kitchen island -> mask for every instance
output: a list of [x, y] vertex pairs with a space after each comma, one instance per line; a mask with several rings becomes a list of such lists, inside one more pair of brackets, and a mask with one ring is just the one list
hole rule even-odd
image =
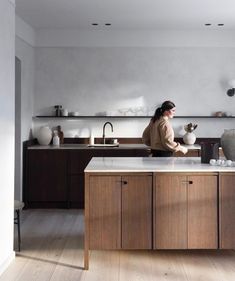
[[87, 270], [89, 266], [89, 250], [98, 249], [102, 250], [137, 249], [186, 249], [235, 249], [235, 167], [213, 166], [206, 164], [201, 164], [201, 159], [197, 157], [183, 158], [179, 157], [163, 158], [139, 157], [115, 157], [98, 157], [91, 160], [85, 170], [85, 250], [84, 265]]

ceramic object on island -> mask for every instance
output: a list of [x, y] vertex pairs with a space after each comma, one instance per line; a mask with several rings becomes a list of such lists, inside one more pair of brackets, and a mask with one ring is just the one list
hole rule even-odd
[[235, 129], [225, 129], [224, 132], [221, 137], [221, 145], [223, 150], [224, 156], [225, 154], [226, 159], [230, 160], [235, 161]]
[[194, 144], [196, 140], [196, 137], [194, 133], [192, 132], [188, 132], [183, 136], [183, 140], [185, 144], [190, 145]]
[[42, 128], [41, 126], [37, 134], [37, 138], [40, 145], [49, 145], [49, 144], [51, 141], [52, 137], [52, 133], [51, 129], [47, 126], [43, 126]]

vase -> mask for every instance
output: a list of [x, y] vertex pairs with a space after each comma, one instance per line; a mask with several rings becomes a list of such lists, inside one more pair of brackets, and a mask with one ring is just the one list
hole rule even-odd
[[51, 141], [52, 137], [52, 133], [51, 129], [47, 126], [43, 126], [42, 128], [41, 126], [37, 134], [37, 139], [40, 145], [49, 145], [49, 144]]
[[196, 140], [196, 137], [194, 133], [192, 132], [188, 132], [183, 136], [183, 140], [185, 144], [190, 145], [194, 144]]
[[227, 160], [230, 160], [235, 161], [235, 129], [226, 129], [222, 135], [221, 138], [221, 144], [223, 151], [224, 154]]

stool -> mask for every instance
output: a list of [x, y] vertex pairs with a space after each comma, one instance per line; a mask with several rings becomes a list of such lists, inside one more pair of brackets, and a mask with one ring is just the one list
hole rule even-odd
[[16, 213], [16, 217], [14, 217], [14, 224], [17, 224], [18, 232], [18, 251], [20, 251], [21, 247], [21, 243], [20, 226], [20, 212], [23, 208], [24, 207], [24, 203], [20, 201], [16, 200], [14, 200], [14, 210]]

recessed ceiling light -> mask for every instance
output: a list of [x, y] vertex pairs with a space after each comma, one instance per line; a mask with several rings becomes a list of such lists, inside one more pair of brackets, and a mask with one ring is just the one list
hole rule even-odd
[[224, 26], [224, 24], [223, 23], [219, 23], [218, 26]]
[[98, 23], [92, 23], [93, 26], [98, 26]]
[[205, 26], [211, 26], [213, 24], [209, 23], [205, 23]]
[[105, 23], [106, 26], [111, 26], [111, 23]]

